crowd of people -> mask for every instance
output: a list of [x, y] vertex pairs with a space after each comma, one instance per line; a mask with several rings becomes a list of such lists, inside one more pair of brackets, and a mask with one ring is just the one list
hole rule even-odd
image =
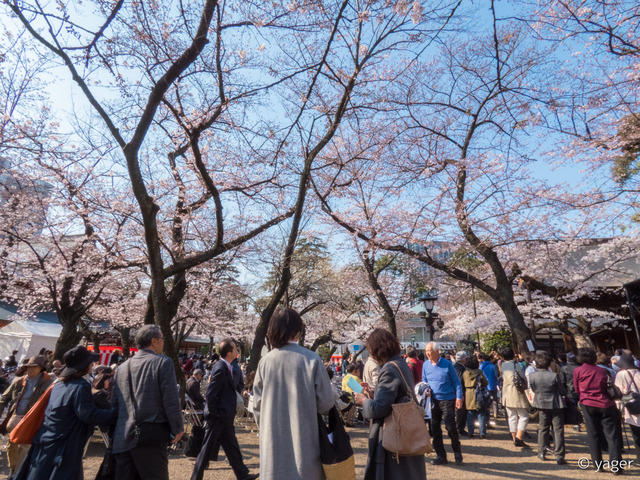
[[[368, 480], [426, 478], [424, 455], [400, 456], [383, 448], [383, 425], [394, 404], [417, 400], [422, 408], [435, 453], [432, 465], [446, 465], [449, 460], [442, 430], [446, 430], [455, 464], [464, 463], [464, 438], [491, 439], [492, 421], [503, 413], [515, 448], [528, 449], [529, 421], [537, 417], [537, 454], [541, 462], [553, 459], [559, 466], [566, 463], [565, 425], [586, 429], [586, 447], [596, 468], [624, 474], [622, 430], [628, 426], [640, 464], [640, 417], [620, 404], [621, 395], [640, 391], [640, 362], [628, 352], [620, 350], [611, 358], [586, 347], [555, 359], [544, 350], [516, 355], [511, 347], [487, 354], [479, 352], [441, 352], [438, 342], [430, 342], [423, 351], [413, 348], [403, 351], [397, 339], [385, 329], [375, 329], [366, 341], [367, 362], [349, 355], [340, 363], [323, 363], [317, 354], [297, 344], [305, 325], [293, 309], [279, 309], [271, 320], [267, 335], [271, 350], [262, 358], [256, 371], [246, 376], [246, 365], [238, 363], [238, 349], [233, 339], [223, 339], [212, 356], [179, 356], [186, 382], [184, 401], [180, 397], [173, 361], [163, 354], [163, 332], [155, 325], [143, 326], [135, 336], [138, 352], [125, 362], [120, 358], [110, 366], [96, 365], [99, 356], [78, 345], [66, 353], [62, 361], [52, 362], [46, 351], [19, 364], [11, 357], [0, 372], [6, 380], [0, 400], [0, 417], [7, 411], [0, 429], [9, 433], [51, 386], [45, 417], [30, 446], [10, 443], [7, 452], [12, 479], [83, 479], [82, 454], [95, 426], [100, 426], [108, 448], [97, 478], [135, 479], [168, 479], [168, 446], [180, 442], [184, 433], [183, 407], [196, 412], [204, 430], [191, 478], [200, 480], [221, 447], [238, 480], [259, 478], [245, 466], [233, 423], [240, 404], [247, 403], [260, 432], [260, 479], [323, 479], [317, 418], [336, 406], [348, 426], [369, 427], [369, 449], [364, 478]], [[602, 462], [606, 450], [609, 462]]]

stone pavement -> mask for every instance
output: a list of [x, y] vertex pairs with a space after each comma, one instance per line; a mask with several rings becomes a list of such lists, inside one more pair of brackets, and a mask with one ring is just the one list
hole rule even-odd
[[[449, 453], [450, 464], [446, 466], [433, 466], [429, 463], [434, 457], [433, 453], [427, 457], [427, 478], [437, 480], [467, 480], [506, 479], [541, 480], [584, 479], [595, 480], [612, 478], [611, 473], [596, 473], [592, 466], [586, 471], [578, 468], [578, 460], [583, 457], [588, 458], [585, 432], [574, 432], [571, 426], [565, 429], [567, 449], [567, 465], [558, 466], [553, 459], [543, 463], [537, 457], [536, 446], [535, 424], [530, 425], [531, 438], [527, 442], [533, 447], [529, 450], [522, 450], [513, 446], [512, 442], [508, 440], [508, 431], [505, 419], [499, 418], [495, 428], [488, 431], [488, 438], [483, 440], [478, 437], [472, 439], [462, 438], [464, 461], [463, 465], [455, 465], [445, 433], [445, 445]], [[259, 471], [259, 452], [257, 431], [250, 429], [252, 423], [242, 420], [237, 427], [238, 439], [247, 465], [253, 474]], [[348, 428], [356, 455], [357, 479], [363, 478], [367, 455], [367, 445], [368, 427]], [[94, 479], [104, 453], [104, 447], [98, 434], [93, 436], [84, 463], [84, 477], [88, 480]], [[177, 480], [189, 480], [195, 460], [177, 454], [170, 456], [170, 478]], [[221, 451], [221, 461], [210, 463], [210, 469], [205, 472], [204, 480], [236, 480]], [[640, 478], [640, 468], [633, 450], [625, 449], [624, 460], [634, 460], [634, 465], [626, 473], [627, 478]], [[0, 460], [0, 475], [6, 476], [8, 472], [5, 453]]]

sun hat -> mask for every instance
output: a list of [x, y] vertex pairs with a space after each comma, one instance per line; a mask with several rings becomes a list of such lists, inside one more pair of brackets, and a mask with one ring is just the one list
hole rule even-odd
[[32, 356], [24, 366], [27, 367], [36, 367], [45, 368], [46, 364], [46, 357], [42, 355], [38, 355], [36, 356]]
[[60, 375], [64, 377], [72, 375], [87, 368], [93, 362], [99, 361], [101, 355], [90, 352], [83, 346], [78, 346], [64, 353], [63, 359], [65, 367]]

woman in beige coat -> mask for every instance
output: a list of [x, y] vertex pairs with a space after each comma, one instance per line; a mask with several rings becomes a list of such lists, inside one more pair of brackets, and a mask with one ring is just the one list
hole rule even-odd
[[525, 386], [527, 385], [527, 381], [524, 371], [519, 363], [514, 360], [514, 352], [512, 348], [508, 347], [500, 350], [500, 355], [503, 360], [502, 365], [502, 403], [507, 413], [509, 428], [515, 446], [523, 448], [529, 448], [529, 446], [522, 440], [526, 430], [529, 420], [529, 416], [530, 404], [524, 392], [517, 389], [514, 384], [514, 376], [518, 375]]

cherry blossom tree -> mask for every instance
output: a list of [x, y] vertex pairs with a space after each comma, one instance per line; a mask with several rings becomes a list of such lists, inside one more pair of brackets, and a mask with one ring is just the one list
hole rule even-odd
[[[500, 19], [492, 2], [490, 27], [446, 39], [438, 55], [431, 52], [415, 62], [396, 84], [396, 90], [379, 97], [379, 107], [365, 125], [362, 121], [348, 133], [356, 142], [344, 140], [332, 153], [333, 165], [315, 175], [317, 196], [332, 219], [360, 240], [392, 252], [401, 252], [479, 290], [499, 306], [521, 349], [532, 336], [519, 305], [514, 287], [524, 266], [513, 261], [507, 246], [538, 239], [587, 238], [607, 232], [621, 233], [620, 213], [614, 203], [601, 204], [612, 199], [602, 189], [563, 184], [535, 173], [544, 164], [546, 117], [562, 95], [548, 74], [554, 54], [553, 46], [532, 43], [526, 25]], [[486, 266], [479, 274], [466, 268], [459, 251], [476, 256]], [[632, 202], [626, 197], [619, 205], [628, 207]]]
[[[427, 11], [417, 1], [411, 9], [407, 2], [367, 2], [354, 8], [347, 0], [338, 7], [303, 5], [306, 11], [317, 15], [315, 23], [329, 28], [316, 32], [306, 31], [307, 35], [298, 39], [305, 52], [317, 53], [316, 61], [310, 64], [309, 77], [292, 90], [294, 97], [289, 99], [293, 105], [301, 105], [294, 109], [297, 131], [302, 140], [298, 147], [303, 153], [304, 163], [301, 172], [295, 210], [282, 259], [282, 272], [278, 287], [266, 308], [262, 312], [251, 354], [248, 370], [254, 370], [259, 360], [270, 318], [286, 292], [291, 278], [291, 264], [303, 217], [305, 201], [312, 170], [321, 166], [315, 166], [316, 160], [327, 148], [332, 149], [335, 137], [343, 122], [358, 121], [360, 115], [372, 106], [372, 99], [382, 86], [391, 84], [397, 72], [404, 69], [405, 65], [397, 61], [407, 49], [417, 48], [436, 37], [441, 29], [445, 27], [459, 4], [454, 2], [438, 2]], [[303, 103], [293, 102], [294, 98], [298, 98], [303, 91]], [[293, 4], [294, 9], [298, 10], [298, 4]]]
[[[637, 259], [638, 240], [635, 234], [630, 236], [607, 239], [584, 239], [530, 242], [510, 247], [509, 257], [518, 265], [525, 265], [514, 285], [515, 300], [529, 328], [538, 332], [550, 328], [558, 330], [570, 339], [569, 348], [573, 350], [578, 347], [587, 346], [594, 347], [589, 335], [595, 328], [605, 325], [625, 328], [623, 322], [626, 315], [626, 298], [621, 284], [636, 278], [639, 266]], [[445, 320], [444, 332], [457, 338], [481, 332], [495, 331], [507, 326], [502, 313], [488, 297], [475, 295], [461, 282], [444, 282], [439, 301], [439, 313]]]
[[[555, 44], [564, 55], [558, 59], [559, 70], [556, 74], [561, 79], [563, 94], [557, 97], [552, 110], [544, 116], [547, 125], [565, 137], [555, 137], [566, 145], [560, 159], [568, 155], [569, 160], [589, 161], [592, 168], [610, 169], [623, 188], [638, 190], [636, 182], [629, 184], [628, 180], [636, 175], [637, 165], [639, 130], [638, 116], [640, 109], [638, 95], [640, 64], [640, 51], [638, 15], [639, 9], [637, 2], [624, 0], [603, 2], [595, 0], [572, 0], [552, 1], [541, 0], [525, 4], [516, 17], [525, 23], [538, 41]], [[614, 190], [607, 195], [614, 198], [621, 193]]]
[[[99, 171], [80, 168], [79, 163], [63, 155], [59, 159], [48, 158], [46, 164], [37, 161], [24, 163], [5, 170], [3, 188], [4, 206], [0, 223], [4, 283], [2, 293], [4, 300], [19, 306], [19, 312], [26, 317], [43, 310], [54, 310], [62, 327], [62, 332], [56, 344], [54, 357], [60, 359], [67, 350], [78, 344], [82, 336], [79, 326], [87, 312], [100, 297], [106, 285], [106, 280], [110, 271], [128, 268], [131, 264], [121, 250], [122, 234], [130, 212], [118, 212], [111, 207], [118, 201], [113, 191], [108, 201], [100, 190]], [[107, 220], [106, 206], [110, 216]]]

